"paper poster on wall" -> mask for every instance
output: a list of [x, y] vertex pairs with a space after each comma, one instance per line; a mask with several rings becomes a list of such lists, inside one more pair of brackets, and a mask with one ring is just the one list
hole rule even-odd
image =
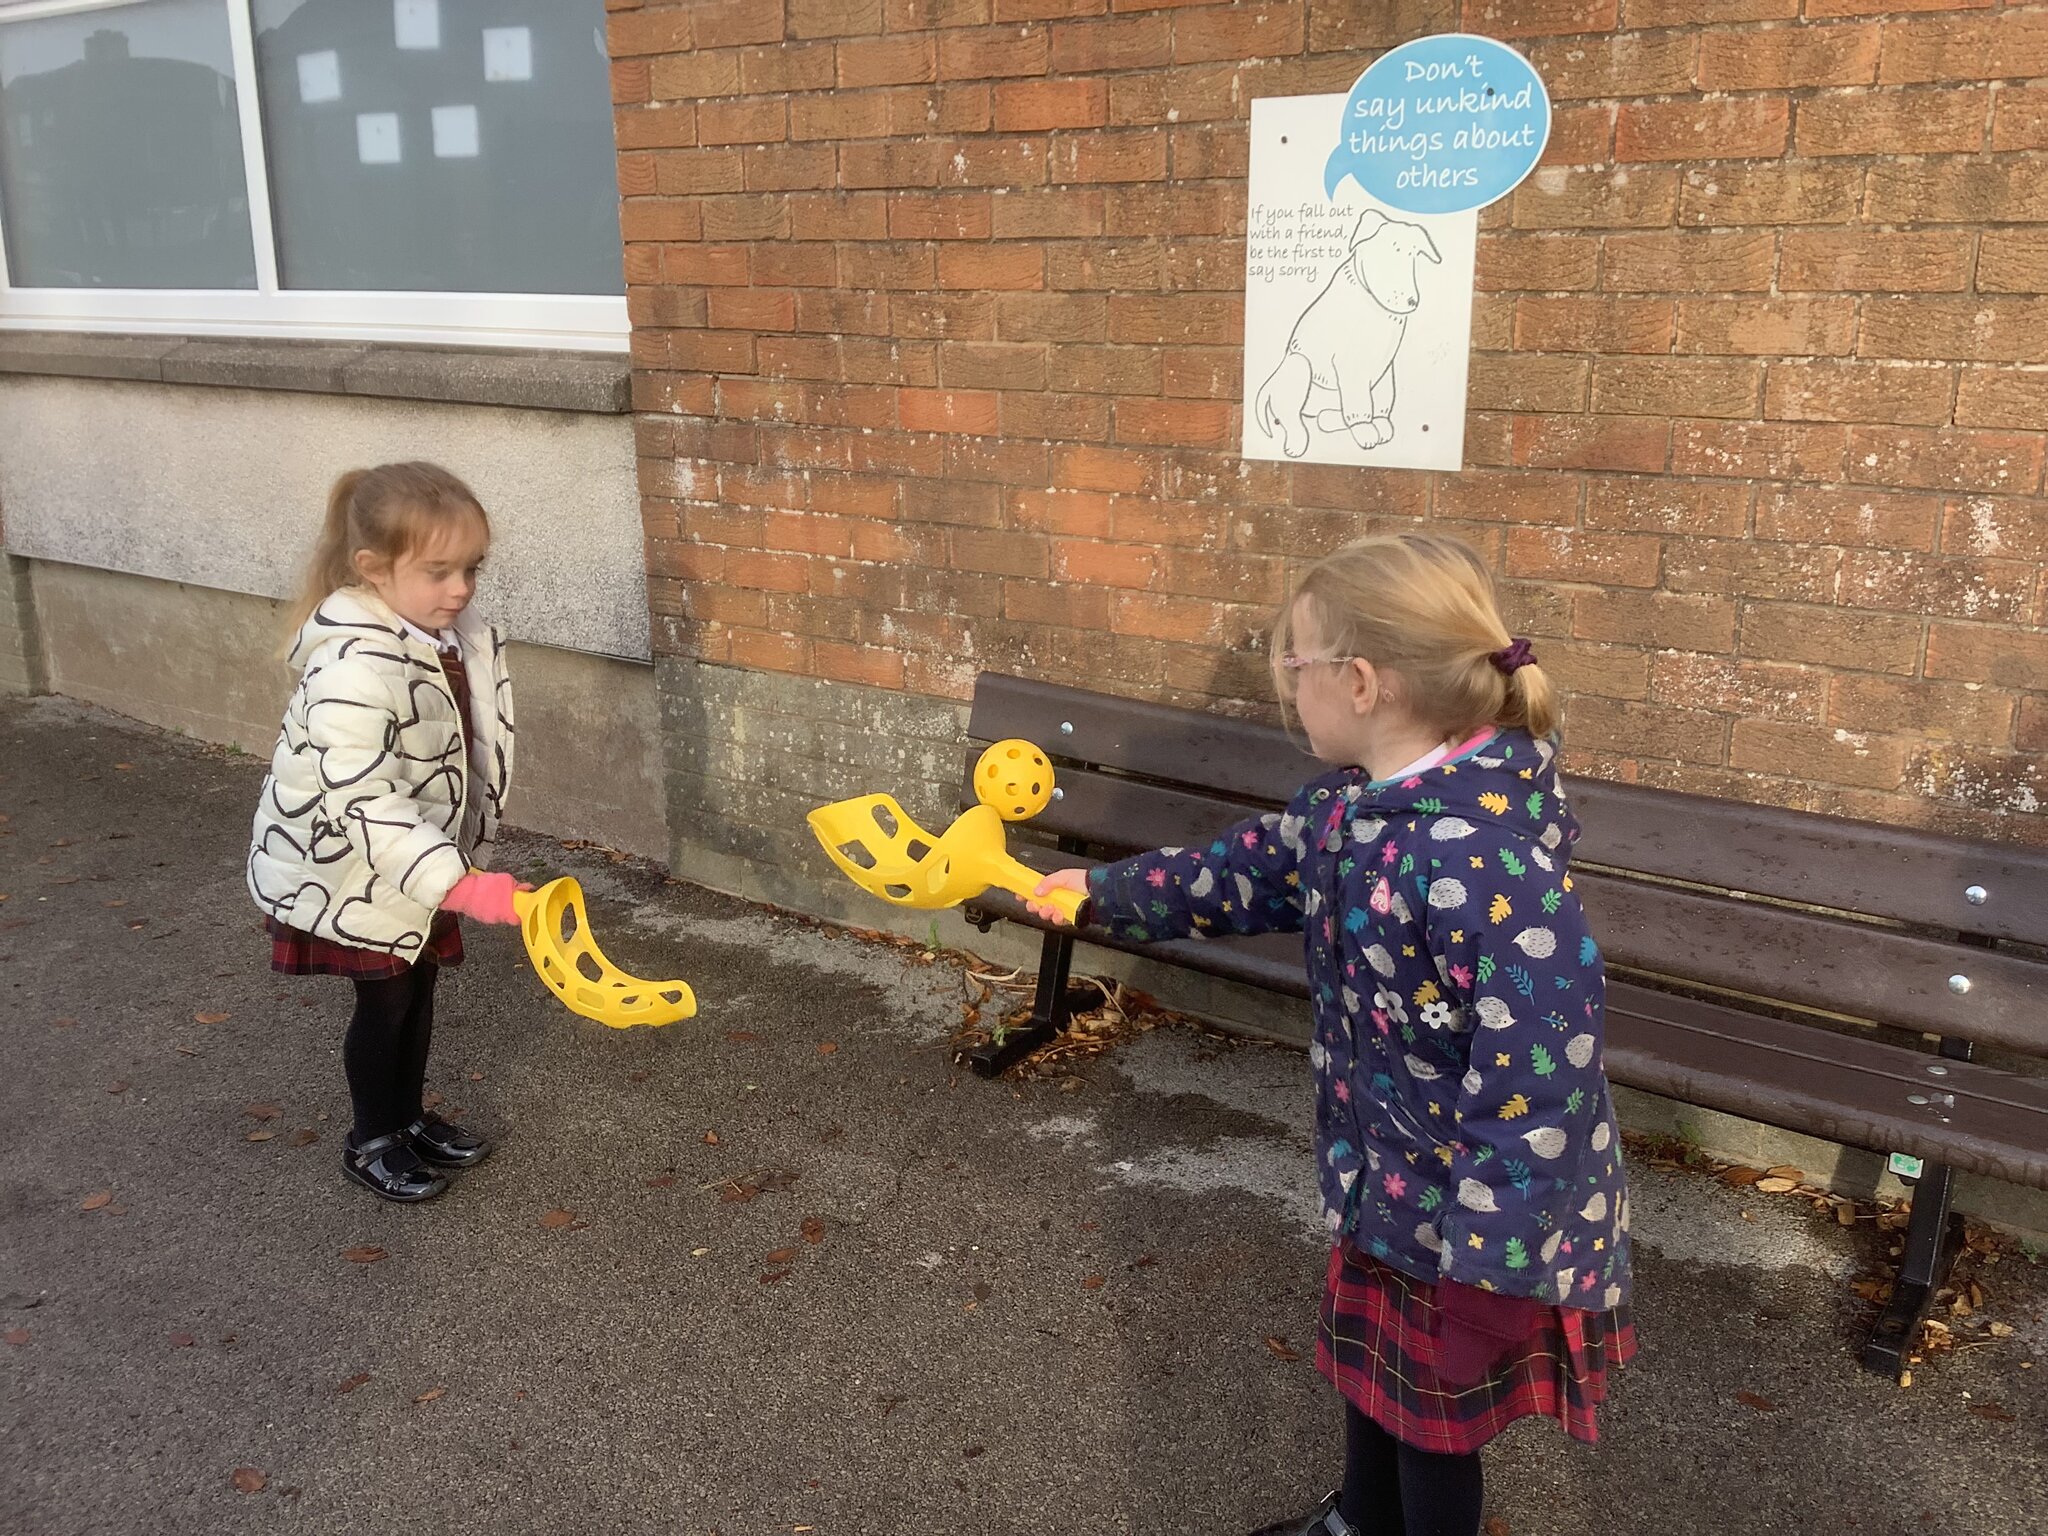
[[1478, 209], [1512, 189], [1539, 157], [1550, 126], [1547, 96], [1525, 59], [1491, 40], [1448, 34], [1421, 40], [1384, 54], [1346, 95], [1259, 99], [1253, 102], [1249, 175], [1243, 457], [1446, 471], [1461, 467]]

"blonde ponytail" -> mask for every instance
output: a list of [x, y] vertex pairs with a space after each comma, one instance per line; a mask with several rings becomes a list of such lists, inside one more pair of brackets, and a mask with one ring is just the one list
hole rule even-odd
[[391, 562], [463, 519], [474, 519], [487, 543], [490, 521], [473, 493], [456, 475], [434, 464], [416, 461], [349, 470], [339, 476], [329, 491], [326, 512], [297, 597], [291, 607], [283, 647], [287, 653], [303, 625], [332, 593], [359, 581], [355, 555], [364, 550]]
[[1420, 721], [1450, 734], [1485, 726], [1525, 730], [1542, 739], [1559, 730], [1558, 691], [1537, 662], [1528, 641], [1510, 635], [1501, 616], [1493, 578], [1474, 551], [1458, 539], [1427, 533], [1402, 533], [1357, 539], [1317, 561], [1302, 574], [1276, 620], [1271, 641], [1276, 656], [1291, 649], [1296, 607], [1306, 604], [1313, 613], [1317, 635], [1332, 655], [1359, 656], [1400, 677], [1404, 702]]

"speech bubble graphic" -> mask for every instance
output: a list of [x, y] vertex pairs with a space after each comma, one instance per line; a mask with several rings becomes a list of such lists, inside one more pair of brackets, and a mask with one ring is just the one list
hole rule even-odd
[[1324, 172], [1325, 193], [1331, 199], [1347, 176], [1383, 205], [1417, 214], [1450, 214], [1484, 207], [1510, 192], [1534, 167], [1546, 145], [1552, 116], [1547, 92], [1535, 69], [1520, 53], [1493, 39], [1455, 32], [1414, 40], [1385, 53], [1362, 74], [1347, 96], [1340, 142], [1328, 158]]

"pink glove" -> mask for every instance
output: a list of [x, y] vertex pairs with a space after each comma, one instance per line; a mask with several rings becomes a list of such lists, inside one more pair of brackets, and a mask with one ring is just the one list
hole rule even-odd
[[510, 874], [473, 871], [457, 882], [444, 899], [442, 909], [489, 923], [515, 925], [520, 921], [512, 900], [515, 890], [522, 889]]
[[1486, 1380], [1503, 1356], [1532, 1333], [1541, 1320], [1545, 1305], [1530, 1299], [1513, 1297], [1442, 1279], [1436, 1285], [1440, 1353], [1439, 1374], [1448, 1385], [1461, 1388], [1475, 1386]]

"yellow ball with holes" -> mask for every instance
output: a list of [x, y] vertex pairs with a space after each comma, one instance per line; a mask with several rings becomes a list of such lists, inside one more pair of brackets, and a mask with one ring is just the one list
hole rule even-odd
[[1004, 821], [1022, 821], [1043, 812], [1051, 802], [1055, 780], [1049, 758], [1034, 744], [1021, 738], [994, 742], [977, 761], [974, 779], [976, 795], [982, 804], [992, 807]]

